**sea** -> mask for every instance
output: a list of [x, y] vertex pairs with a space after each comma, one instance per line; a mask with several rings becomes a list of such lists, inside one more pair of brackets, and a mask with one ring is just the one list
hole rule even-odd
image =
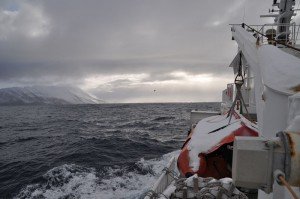
[[220, 103], [196, 103], [110, 104], [84, 105], [39, 105], [17, 106], [0, 106], [0, 198], [37, 199], [72, 199], [99, 198], [103, 199], [136, 198], [143, 198], [149, 189], [153, 185], [172, 156], [177, 156], [190, 128], [189, 119], [191, 110], [197, 109], [199, 110], [218, 111]]

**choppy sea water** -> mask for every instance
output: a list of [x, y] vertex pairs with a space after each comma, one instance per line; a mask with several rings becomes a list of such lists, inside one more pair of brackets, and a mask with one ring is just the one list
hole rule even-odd
[[194, 109], [205, 110], [219, 110], [219, 103], [169, 103], [164, 104], [113, 104], [91, 105], [31, 106], [0, 106], [0, 198], [54, 198], [101, 198], [105, 199], [116, 198], [142, 198], [146, 192], [153, 184], [171, 157], [178, 154], [189, 129], [189, 121], [190, 111]]

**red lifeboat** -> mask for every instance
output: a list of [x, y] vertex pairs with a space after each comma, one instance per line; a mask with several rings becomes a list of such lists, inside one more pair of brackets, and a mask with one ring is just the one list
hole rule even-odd
[[232, 118], [231, 122], [228, 125], [229, 119], [224, 115], [220, 115], [206, 118], [200, 121], [190, 132], [187, 139], [184, 144], [181, 152], [178, 158], [177, 165], [181, 175], [188, 177], [197, 173], [200, 177], [212, 177], [218, 179], [226, 177], [231, 177], [231, 172], [232, 152], [231, 147], [233, 143], [235, 136], [258, 136], [259, 134], [257, 130], [256, 125], [235, 113]]

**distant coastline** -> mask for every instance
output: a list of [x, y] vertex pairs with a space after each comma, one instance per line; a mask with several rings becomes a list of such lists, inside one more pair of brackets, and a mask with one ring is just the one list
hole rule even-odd
[[31, 87], [18, 87], [4, 88], [0, 89], [0, 105], [48, 105], [55, 104], [59, 105], [64, 104], [96, 104], [105, 103], [105, 101], [99, 99], [89, 94], [78, 88], [73, 87], [51, 86], [33, 86]]

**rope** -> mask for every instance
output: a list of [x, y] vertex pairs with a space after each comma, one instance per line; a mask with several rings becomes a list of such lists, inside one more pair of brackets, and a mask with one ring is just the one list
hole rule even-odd
[[[300, 49], [290, 45], [278, 40], [271, 38], [273, 39], [269, 39], [269, 40], [282, 45], [292, 49], [300, 52]], [[256, 30], [248, 25], [244, 23], [242, 23], [241, 26], [244, 27], [246, 26], [248, 28], [260, 35], [267, 38], [268, 37], [264, 34]]]
[[152, 190], [148, 190], [150, 191], [147, 191], [145, 196], [149, 196], [151, 198], [155, 198], [156, 197], [157, 199], [158, 195], [158, 194]]
[[158, 195], [165, 197], [163, 198], [169, 199], [167, 196], [162, 193], [161, 193]]
[[220, 198], [218, 199], [225, 198], [247, 199], [247, 196], [242, 192], [238, 190], [232, 182], [223, 182], [220, 180], [215, 179], [211, 177], [206, 178], [198, 177], [198, 191], [195, 192], [195, 184], [191, 183], [191, 181], [186, 178], [181, 178], [175, 181], [175, 184], [176, 188], [174, 193], [172, 193], [171, 198], [178, 199], [178, 198], [182, 198], [183, 192], [185, 187], [186, 188], [190, 198], [213, 199]]
[[[162, 196], [166, 198], [168, 198], [162, 193], [158, 193], [152, 190], [149, 190], [147, 191], [145, 196], [149, 196], [151, 198], [159, 198], [157, 197]], [[171, 170], [166, 167], [161, 171], [164, 172], [172, 178], [174, 179], [172, 180], [177, 180], [179, 179], [176, 173], [176, 172]]]
[[167, 175], [168, 175], [174, 179], [174, 180], [178, 179], [178, 177], [175, 171], [173, 171], [169, 170], [166, 166], [162, 171], [165, 171]]
[[214, 133], [227, 127], [231, 124], [237, 123], [239, 121], [235, 121], [235, 122], [228, 124], [225, 125], [214, 130], [207, 133], [208, 134]]
[[284, 176], [281, 175], [278, 177], [282, 184], [286, 187], [293, 197], [295, 199], [299, 199], [299, 198], [291, 187], [289, 183], [285, 180]]

